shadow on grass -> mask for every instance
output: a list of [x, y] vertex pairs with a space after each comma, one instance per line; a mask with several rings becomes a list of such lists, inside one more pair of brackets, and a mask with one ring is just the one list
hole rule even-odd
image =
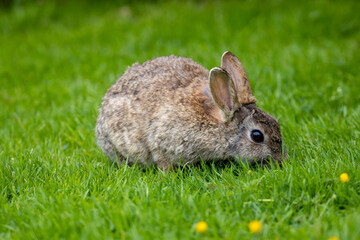
[[282, 168], [279, 164], [273, 161], [265, 160], [261, 162], [256, 162], [242, 161], [238, 159], [215, 160], [211, 161], [201, 161], [194, 163], [174, 166], [172, 171], [166, 172], [154, 165], [145, 167], [139, 163], [130, 163], [127, 161], [123, 161], [120, 163], [113, 162], [106, 159], [107, 163], [111, 166], [119, 170], [122, 169], [131, 169], [138, 172], [142, 172], [147, 174], [160, 173], [163, 175], [175, 175], [184, 177], [194, 175], [194, 174], [202, 176], [209, 175], [221, 175], [225, 171], [230, 171], [235, 176], [239, 176], [242, 172], [255, 171], [262, 169], [276, 169], [278, 170]]

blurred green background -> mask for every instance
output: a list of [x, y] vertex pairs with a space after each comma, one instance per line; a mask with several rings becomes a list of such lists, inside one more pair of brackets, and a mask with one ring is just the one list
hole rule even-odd
[[[326, 239], [334, 235], [346, 239], [359, 239], [360, 209], [359, 129], [360, 107], [360, 50], [360, 1], [354, 1], [84, 1], [22, 1], [0, 0], [0, 238], [110, 238], [147, 239], [200, 238], [192, 226], [199, 220], [207, 220], [211, 230], [203, 238], [254, 239]], [[164, 177], [153, 169], [143, 172], [140, 168], [114, 167], [96, 146], [94, 132], [97, 112], [106, 91], [132, 63], [172, 54], [189, 57], [209, 69], [219, 65], [222, 53], [228, 50], [236, 54], [244, 65], [259, 106], [279, 120], [291, 162], [281, 170], [257, 169], [249, 176], [246, 165], [237, 169], [237, 175], [233, 175], [235, 165], [219, 169], [207, 166], [197, 167], [179, 175]], [[254, 219], [261, 220], [265, 228], [257, 235], [248, 234], [247, 223]], [[350, 173], [350, 181], [345, 186], [337, 177], [343, 172]], [[271, 199], [270, 204], [262, 203], [257, 199]]]

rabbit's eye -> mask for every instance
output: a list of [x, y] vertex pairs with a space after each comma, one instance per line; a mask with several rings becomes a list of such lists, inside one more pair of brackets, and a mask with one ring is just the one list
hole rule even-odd
[[264, 141], [264, 137], [263, 133], [259, 130], [252, 130], [250, 135], [252, 140], [257, 143], [262, 143]]

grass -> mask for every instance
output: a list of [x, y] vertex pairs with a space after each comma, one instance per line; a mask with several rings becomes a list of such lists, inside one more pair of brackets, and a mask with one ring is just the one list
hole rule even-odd
[[[360, 93], [360, 30], [360, 3], [356, 1], [310, 1], [178, 2], [137, 2], [130, 4], [114, 2], [101, 5], [93, 1], [63, 1], [24, 3], [19, 1], [13, 7], [0, 9], [0, 239], [7, 239], [275, 239], [327, 239], [333, 236], [348, 240], [360, 238]], [[135, 61], [141, 62], [159, 56], [172, 54], [190, 57], [208, 68], [220, 65], [221, 53], [229, 49], [241, 59], [248, 73], [253, 90], [261, 108], [279, 119], [290, 160], [283, 168], [249, 168], [248, 164], [200, 165], [178, 171], [170, 176], [165, 176], [154, 168], [143, 170], [139, 167], [113, 166], [96, 146], [94, 134], [95, 121], [102, 97], [109, 86]], [[250, 234], [247, 224], [253, 220], [259, 220], [263, 227], [258, 234]], [[198, 221], [206, 221], [210, 229], [203, 234], [196, 233], [195, 226]], [[342, 183], [338, 178], [343, 171], [349, 174], [350, 182]]]

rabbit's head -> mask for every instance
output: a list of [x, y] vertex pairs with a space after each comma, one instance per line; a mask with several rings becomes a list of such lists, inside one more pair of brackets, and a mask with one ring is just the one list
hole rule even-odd
[[272, 158], [281, 165], [283, 157], [287, 158], [282, 153], [282, 138], [279, 124], [277, 120], [257, 107], [255, 103], [256, 101], [253, 95], [247, 75], [243, 66], [237, 57], [230, 52], [225, 52], [222, 57], [221, 68], [216, 67], [211, 70], [209, 76], [209, 83], [212, 99], [221, 111], [221, 119], [226, 126], [225, 135], [228, 146], [227, 153], [229, 157], [234, 156], [238, 156], [243, 160], [248, 159], [249, 162], [260, 161]]

